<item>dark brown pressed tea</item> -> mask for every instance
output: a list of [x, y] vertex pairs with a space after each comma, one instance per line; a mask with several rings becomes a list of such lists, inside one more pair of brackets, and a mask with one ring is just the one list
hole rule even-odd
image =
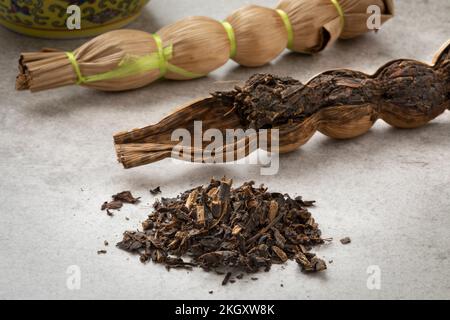
[[160, 186], [159, 186], [155, 188], [150, 190], [150, 194], [155, 196], [156, 195], [162, 193]]
[[155, 202], [154, 211], [142, 225], [144, 231], [128, 231], [124, 233], [123, 240], [116, 245], [123, 250], [139, 254], [142, 262], [152, 261], [163, 264], [168, 268], [185, 268], [190, 269], [195, 266], [225, 274], [224, 283], [236, 281], [230, 277], [234, 272], [239, 273], [238, 278], [242, 278], [242, 272], [254, 273], [262, 269], [268, 271], [273, 263], [283, 263], [290, 259], [294, 259], [304, 271], [314, 272], [326, 269], [326, 263], [310, 251], [312, 246], [324, 243], [318, 226], [307, 209], [313, 202], [303, 201], [300, 196], [293, 199], [288, 195], [269, 191], [263, 186], [255, 188], [253, 182], [248, 182], [237, 188], [232, 188], [232, 181], [224, 178], [220, 180], [211, 180], [210, 184], [189, 190], [172, 199], [163, 198]]
[[109, 216], [113, 216], [113, 214], [111, 210], [118, 210], [123, 207], [123, 203], [127, 203], [134, 204], [138, 203], [140, 198], [135, 198], [130, 191], [124, 191], [119, 193], [112, 196], [112, 201], [108, 202], [104, 202], [101, 207], [102, 211], [106, 210], [106, 211]]
[[[265, 74], [255, 74], [242, 86], [226, 92], [216, 92], [211, 96], [194, 102], [178, 110], [156, 124], [126, 132], [119, 133], [114, 137], [119, 161], [127, 168], [154, 162], [173, 156], [172, 151], [179, 141], [173, 141], [171, 135], [174, 130], [184, 128], [194, 137], [194, 122], [201, 121], [203, 131], [216, 128], [225, 138], [229, 129], [253, 129], [261, 134], [263, 129], [277, 129], [279, 134], [279, 147], [264, 144], [267, 137], [257, 137], [258, 147], [276, 152], [284, 153], [292, 151], [304, 144], [318, 131], [332, 138], [345, 139], [356, 137], [368, 131], [378, 119], [382, 119], [394, 127], [403, 128], [415, 128], [426, 124], [450, 108], [450, 41], [439, 51], [431, 66], [418, 61], [404, 59], [391, 61], [380, 68], [372, 75], [345, 69], [329, 71], [320, 74], [304, 84], [291, 78]], [[249, 137], [231, 142], [223, 138], [223, 146], [215, 152], [225, 155], [232, 154], [237, 157], [247, 156], [253, 150], [249, 150]], [[206, 149], [211, 141], [204, 141], [202, 146], [194, 146], [184, 151], [183, 158], [190, 161], [199, 161], [195, 154]], [[238, 160], [236, 158], [224, 157], [228, 161]]]
[[269, 74], [255, 74], [243, 86], [227, 92], [218, 92], [212, 95], [222, 103], [233, 107], [245, 127], [257, 129], [276, 127], [290, 123], [303, 121], [323, 109], [344, 106], [373, 106], [373, 115], [384, 110], [400, 118], [392, 121], [394, 126], [407, 127], [413, 127], [421, 125], [423, 121], [427, 122], [443, 112], [446, 108], [450, 108], [450, 42], [436, 59], [434, 67], [414, 60], [394, 60], [380, 68], [373, 76], [360, 72], [346, 69], [329, 71], [318, 75], [306, 84], [289, 77], [279, 77]]
[[[423, 115], [422, 118], [434, 117], [442, 113], [446, 108], [450, 107], [450, 70], [444, 66], [436, 70], [422, 63], [408, 60], [397, 60], [381, 68], [375, 77], [371, 77], [363, 73], [349, 70], [336, 70], [323, 73], [316, 77], [306, 84], [289, 77], [279, 77], [268, 74], [256, 74], [249, 79], [243, 87], [237, 87], [233, 90], [228, 92], [218, 92], [214, 94], [224, 104], [233, 106], [245, 127], [257, 129], [271, 128], [295, 122], [300, 122], [320, 111], [329, 107], [348, 106], [376, 106], [374, 113], [383, 105], [387, 105], [392, 109], [397, 105], [398, 111], [406, 117], [410, 114]], [[416, 126], [418, 122], [411, 121], [399, 126], [405, 127]], [[450, 56], [445, 63], [450, 63]]]
[[115, 210], [119, 209], [123, 206], [123, 202], [122, 201], [114, 200], [115, 201], [105, 202], [103, 203], [101, 208], [102, 212], [104, 210]]
[[116, 201], [120, 201], [124, 203], [129, 203], [134, 204], [138, 202], [140, 198], [134, 198], [130, 191], [124, 191], [112, 196], [113, 200]]

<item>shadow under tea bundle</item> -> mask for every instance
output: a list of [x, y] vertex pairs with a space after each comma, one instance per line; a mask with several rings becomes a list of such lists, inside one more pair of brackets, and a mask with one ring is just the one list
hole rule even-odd
[[286, 47], [297, 52], [314, 53], [322, 50], [338, 38], [348, 39], [370, 31], [366, 25], [372, 14], [367, 12], [369, 7], [379, 8], [380, 12], [379, 20], [380, 25], [392, 17], [394, 9], [393, 0], [281, 0], [276, 9], [252, 5], [239, 9], [222, 22], [206, 17], [192, 17], [181, 20], [165, 27], [154, 34], [135, 30], [121, 30], [108, 32], [91, 40], [72, 52], [47, 51], [27, 53], [21, 55], [16, 86], [18, 90], [40, 91], [63, 86], [77, 84], [105, 91], [120, 91], [142, 87], [162, 77], [169, 79], [186, 80], [204, 76], [223, 65], [231, 58], [241, 65], [253, 67], [264, 65], [278, 56]]
[[[197, 101], [170, 115], [157, 124], [127, 132], [119, 133], [114, 137], [118, 159], [126, 169], [158, 161], [171, 156], [174, 148], [180, 142], [172, 140], [172, 133], [177, 129], [184, 128], [194, 137], [194, 121], [202, 121], [203, 130], [218, 129], [225, 138], [227, 129], [247, 129], [252, 128], [258, 131], [262, 129], [279, 129], [279, 149], [269, 147], [271, 151], [290, 152], [305, 144], [317, 130], [330, 137], [341, 139], [356, 137], [368, 131], [379, 118], [397, 128], [414, 128], [424, 125], [450, 108], [450, 39], [436, 55], [432, 66], [413, 60], [394, 60], [381, 67], [375, 74], [370, 76], [361, 72], [343, 69], [325, 72], [315, 77], [305, 84], [288, 77], [282, 78], [267, 74], [255, 74], [242, 86], [228, 92], [218, 92], [207, 98]], [[261, 137], [248, 135], [228, 145], [225, 139], [223, 147], [215, 150], [215, 155], [224, 154], [223, 159], [236, 159], [236, 155], [249, 155], [249, 144], [251, 139]], [[204, 155], [203, 151], [210, 142], [203, 142], [202, 151], [195, 146], [183, 149], [185, 160], [198, 161], [196, 154]], [[263, 148], [259, 139], [258, 146]]]

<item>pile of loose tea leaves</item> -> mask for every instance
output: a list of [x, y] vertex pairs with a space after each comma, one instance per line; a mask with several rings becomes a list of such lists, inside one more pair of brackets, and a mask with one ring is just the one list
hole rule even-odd
[[154, 211], [142, 225], [144, 231], [128, 231], [124, 233], [123, 240], [116, 245], [123, 250], [139, 254], [141, 262], [151, 261], [163, 264], [168, 268], [185, 268], [190, 269], [195, 266], [221, 273], [226, 273], [229, 280], [231, 272], [254, 273], [262, 269], [268, 271], [272, 264], [283, 263], [290, 259], [295, 259], [303, 271], [314, 272], [326, 269], [326, 263], [310, 251], [312, 246], [324, 243], [319, 228], [307, 208], [313, 205], [314, 201], [303, 201], [301, 197], [292, 198], [288, 195], [274, 192], [268, 192], [266, 187], [262, 186], [255, 188], [253, 182], [247, 182], [238, 188], [232, 189], [232, 181], [225, 178], [221, 180], [211, 180], [210, 185], [198, 187], [183, 193], [176, 198], [157, 200], [154, 205]]

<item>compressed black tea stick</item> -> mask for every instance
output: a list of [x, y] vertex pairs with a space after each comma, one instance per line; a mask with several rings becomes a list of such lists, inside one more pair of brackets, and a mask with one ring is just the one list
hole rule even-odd
[[[371, 128], [377, 119], [382, 119], [394, 127], [403, 128], [415, 128], [424, 125], [450, 108], [450, 41], [437, 53], [432, 66], [418, 61], [405, 59], [391, 61], [383, 66], [373, 75], [346, 69], [323, 72], [305, 84], [288, 77], [279, 77], [268, 74], [255, 74], [243, 86], [227, 92], [215, 92], [211, 97], [195, 102], [165, 118], [158, 124], [128, 132], [116, 134], [114, 138], [119, 161], [127, 168], [133, 167], [160, 160], [171, 155], [172, 148], [177, 142], [171, 141], [170, 133], [177, 128], [183, 128], [192, 131], [193, 121], [202, 120], [204, 130], [211, 128], [219, 129], [223, 132], [229, 128], [279, 129], [279, 152], [293, 151], [308, 141], [317, 130], [330, 137], [340, 139], [352, 138], [365, 133]], [[234, 150], [237, 144], [225, 146], [224, 150]]]

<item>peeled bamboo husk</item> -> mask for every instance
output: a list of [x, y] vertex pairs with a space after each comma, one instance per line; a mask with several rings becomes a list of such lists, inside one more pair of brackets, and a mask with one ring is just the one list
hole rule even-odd
[[[318, 131], [332, 138], [339, 139], [349, 139], [366, 133], [379, 118], [394, 127], [408, 129], [423, 126], [450, 108], [450, 39], [437, 53], [431, 66], [419, 61], [405, 59], [393, 60], [380, 68], [372, 75], [345, 69], [323, 72], [304, 84], [289, 77], [282, 78], [265, 74], [257, 74], [251, 77], [243, 87], [236, 87], [233, 91], [216, 93], [209, 97], [196, 101], [169, 115], [158, 123], [142, 128], [116, 134], [114, 140], [118, 159], [126, 169], [158, 161], [173, 155], [174, 147], [180, 143], [172, 138], [172, 133], [181, 127], [194, 136], [194, 121], [202, 121], [202, 130], [218, 129], [225, 138], [227, 129], [255, 129], [257, 133], [263, 130], [279, 129], [278, 146], [272, 147], [271, 141], [260, 141], [261, 137], [255, 134], [230, 143], [224, 139], [223, 145], [215, 150], [216, 155], [222, 154], [224, 159], [237, 160], [248, 155], [250, 151], [249, 146], [251, 138], [257, 138], [258, 146], [274, 152], [284, 153], [293, 151], [305, 143]], [[183, 150], [185, 160], [206, 162], [211, 160], [203, 155], [210, 141], [202, 141], [202, 145], [192, 144]]]
[[336, 15], [336, 9], [331, 1], [311, 0], [313, 1], [297, 1], [281, 0], [278, 7], [287, 13], [291, 21], [294, 32], [293, 50], [298, 52], [309, 53], [315, 53], [322, 50], [339, 38], [348, 39], [356, 37], [367, 32], [367, 21], [370, 15], [367, 12], [368, 7], [372, 5], [378, 6], [381, 10], [382, 15], [380, 17], [382, 25], [394, 15], [394, 2], [381, 0], [365, 1], [339, 0], [339, 2], [345, 16], [345, 20], [342, 27], [340, 15]]
[[40, 52], [24, 53], [20, 56], [19, 69], [16, 84], [18, 90], [40, 91], [75, 84], [106, 91], [120, 91], [142, 87], [162, 77], [169, 79], [186, 80], [203, 76], [223, 65], [231, 58], [241, 65], [253, 67], [264, 65], [274, 59], [287, 47], [296, 52], [313, 53], [323, 50], [338, 38], [352, 38], [368, 32], [367, 21], [370, 15], [366, 9], [371, 5], [377, 5], [381, 11], [381, 24], [393, 17], [394, 9], [393, 0], [281, 0], [276, 10], [254, 5], [245, 6], [231, 14], [223, 23], [206, 17], [189, 17], [162, 28], [154, 35], [139, 30], [121, 30], [108, 32], [89, 41], [73, 52], [73, 60], [69, 57], [68, 53], [44, 50]]

